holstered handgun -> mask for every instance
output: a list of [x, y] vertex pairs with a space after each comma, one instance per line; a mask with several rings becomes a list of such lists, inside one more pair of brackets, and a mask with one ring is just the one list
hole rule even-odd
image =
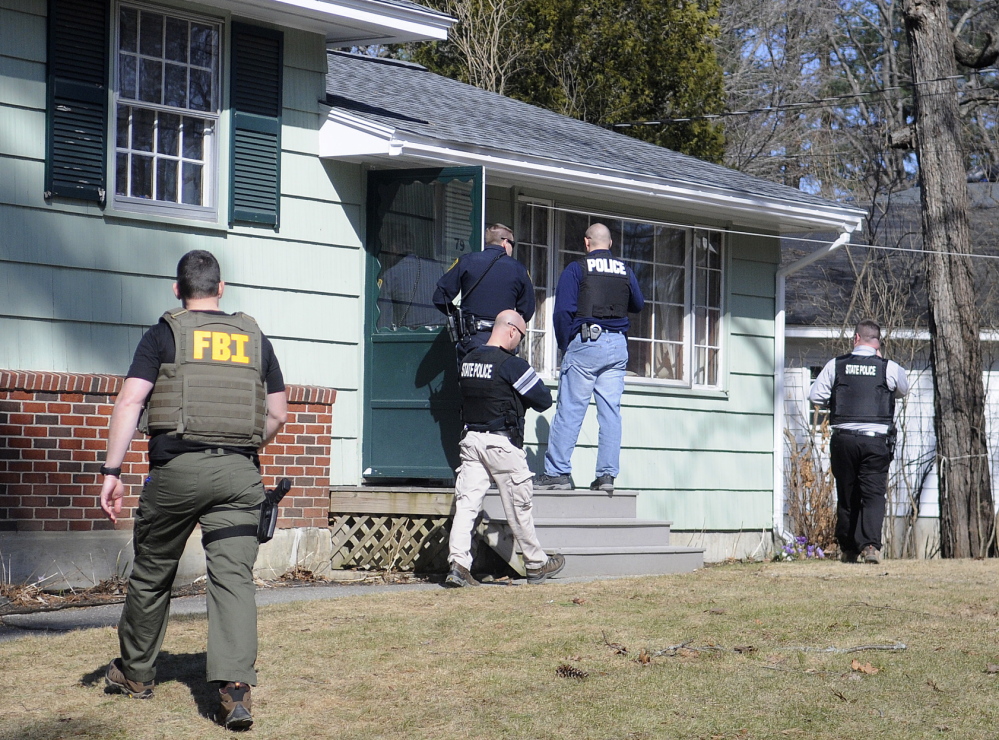
[[889, 456], [890, 459], [894, 459], [896, 449], [897, 433], [897, 427], [893, 424], [891, 424], [888, 429], [886, 435], [886, 445]]
[[291, 489], [291, 481], [287, 478], [282, 478], [275, 488], [265, 492], [265, 499], [261, 506], [261, 512], [258, 526], [257, 537], [259, 543], [266, 543], [273, 538], [276, 527], [280, 502]]

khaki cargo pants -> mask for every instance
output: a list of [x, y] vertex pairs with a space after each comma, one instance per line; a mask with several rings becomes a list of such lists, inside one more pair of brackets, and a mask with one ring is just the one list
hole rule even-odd
[[252, 570], [258, 550], [256, 531], [264, 490], [259, 473], [250, 459], [238, 454], [221, 454], [217, 450], [181, 454], [165, 465], [151, 469], [150, 478], [142, 493], [134, 520], [134, 561], [118, 632], [125, 676], [134, 681], [149, 682], [155, 678], [155, 661], [163, 642], [168, 619], [171, 589], [183, 549], [196, 524], [201, 524], [203, 538], [226, 527], [237, 535], [206, 543], [208, 633], [207, 656], [207, 680], [256, 684], [257, 625]]
[[470, 569], [472, 564], [471, 547], [472, 530], [491, 481], [495, 481], [511, 529], [521, 548], [526, 566], [530, 568], [541, 567], [548, 559], [539, 542], [535, 531], [532, 508], [533, 494], [533, 474], [527, 466], [525, 453], [504, 436], [494, 433], [467, 431], [460, 445], [461, 462], [455, 488], [455, 512], [449, 540], [449, 561]]

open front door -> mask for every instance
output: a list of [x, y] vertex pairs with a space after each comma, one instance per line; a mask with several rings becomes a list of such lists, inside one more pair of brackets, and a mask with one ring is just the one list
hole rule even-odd
[[461, 254], [482, 249], [483, 221], [483, 175], [481, 167], [439, 169], [374, 171], [368, 173], [366, 346], [364, 378], [365, 422], [363, 433], [363, 476], [367, 479], [453, 480], [461, 428], [460, 405], [455, 354], [444, 327], [444, 315], [435, 308], [431, 300], [437, 281]]

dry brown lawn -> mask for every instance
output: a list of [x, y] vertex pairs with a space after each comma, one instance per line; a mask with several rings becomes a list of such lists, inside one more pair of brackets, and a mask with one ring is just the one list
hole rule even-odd
[[[806, 562], [721, 566], [685, 575], [565, 584], [408, 592], [277, 606], [260, 609], [260, 685], [255, 691], [255, 738], [816, 738], [870, 740], [877, 738], [989, 738], [999, 734], [999, 647], [999, 562], [894, 561], [875, 566]], [[228, 735], [203, 715], [214, 707], [203, 681], [206, 622], [202, 617], [173, 619], [166, 638], [155, 698], [141, 702], [103, 693], [103, 668], [118, 648], [114, 629], [91, 630], [53, 637], [29, 637], [0, 645], [0, 739], [30, 740], [57, 738], [219, 738]]]

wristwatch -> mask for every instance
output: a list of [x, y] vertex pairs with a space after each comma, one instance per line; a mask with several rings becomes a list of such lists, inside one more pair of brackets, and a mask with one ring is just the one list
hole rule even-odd
[[110, 475], [120, 477], [122, 469], [120, 466], [113, 468], [102, 465], [100, 469], [100, 473], [105, 476]]

